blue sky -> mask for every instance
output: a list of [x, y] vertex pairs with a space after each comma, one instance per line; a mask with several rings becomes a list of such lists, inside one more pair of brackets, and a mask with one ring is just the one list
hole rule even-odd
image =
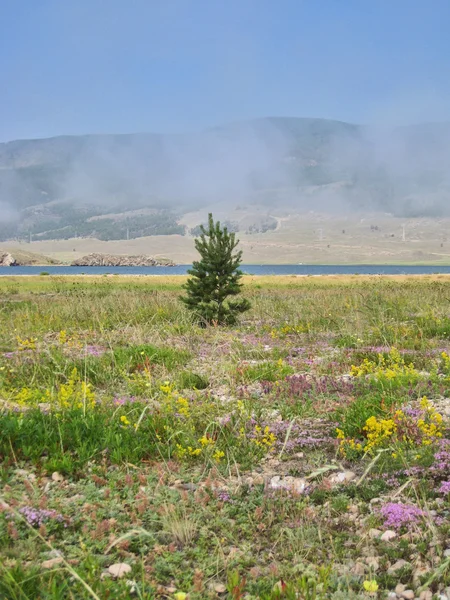
[[355, 122], [398, 123], [450, 119], [450, 0], [20, 0], [0, 0], [0, 141], [67, 134], [150, 131], [161, 132], [185, 132], [238, 120], [267, 116], [301, 116], [330, 118]]

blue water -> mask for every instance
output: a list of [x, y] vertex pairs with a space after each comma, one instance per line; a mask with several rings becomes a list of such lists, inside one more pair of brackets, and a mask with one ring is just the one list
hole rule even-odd
[[[242, 265], [241, 268], [244, 273], [254, 275], [307, 275], [364, 274], [382, 275], [409, 274], [426, 274], [445, 273], [450, 274], [450, 266], [428, 266], [368, 265]], [[191, 265], [180, 265], [175, 267], [87, 267], [53, 266], [0, 267], [0, 275], [38, 275], [43, 272], [53, 275], [66, 275], [87, 274], [91, 275], [114, 274], [143, 275], [185, 275]]]

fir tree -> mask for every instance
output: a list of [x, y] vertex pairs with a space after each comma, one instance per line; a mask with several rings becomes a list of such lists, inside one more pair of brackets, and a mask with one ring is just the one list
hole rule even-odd
[[227, 227], [222, 228], [219, 221], [215, 223], [211, 214], [209, 214], [208, 225], [206, 229], [202, 224], [200, 237], [195, 240], [195, 246], [201, 257], [200, 261], [195, 261], [192, 268], [187, 272], [191, 276], [183, 287], [188, 294], [181, 299], [186, 305], [204, 324], [221, 324], [230, 325], [236, 323], [238, 315], [250, 309], [250, 302], [246, 299], [229, 299], [238, 295], [241, 291], [242, 285], [240, 281], [242, 274], [238, 267], [241, 263], [242, 251], [234, 252], [239, 242], [235, 237], [235, 233], [229, 233]]

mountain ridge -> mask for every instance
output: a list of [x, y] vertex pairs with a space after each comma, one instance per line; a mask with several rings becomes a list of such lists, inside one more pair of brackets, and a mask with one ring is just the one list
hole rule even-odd
[[[161, 233], [181, 233], [179, 216], [189, 211], [219, 201], [231, 207], [239, 203], [284, 209], [299, 213], [313, 209], [327, 211], [378, 211], [407, 216], [450, 215], [450, 123], [424, 123], [380, 129], [338, 120], [302, 117], [264, 117], [211, 127], [198, 132], [174, 134], [143, 132], [139, 133], [64, 135], [0, 143], [0, 240], [33, 235], [40, 239], [50, 239], [44, 236], [99, 236], [151, 235]], [[103, 233], [86, 224], [95, 216], [129, 211], [137, 208], [153, 208], [158, 214], [142, 223], [131, 223], [118, 231], [112, 219], [103, 228]]]

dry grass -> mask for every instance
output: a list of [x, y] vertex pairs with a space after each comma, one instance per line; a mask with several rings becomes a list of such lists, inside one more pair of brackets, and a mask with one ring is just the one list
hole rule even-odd
[[[450, 264], [450, 243], [447, 238], [450, 227], [450, 219], [436, 219], [426, 218], [406, 219], [377, 214], [373, 215], [351, 215], [345, 216], [309, 214], [302, 215], [295, 214], [280, 218], [277, 230], [255, 235], [239, 234], [244, 254], [244, 262], [250, 264]], [[196, 256], [193, 238], [188, 236], [171, 235], [140, 238], [132, 240], [102, 241], [94, 239], [79, 239], [33, 242], [29, 245], [10, 242], [0, 243], [0, 249], [27, 249], [62, 261], [69, 262], [86, 254], [94, 252], [114, 254], [145, 254], [168, 257], [180, 264], [189, 264]], [[195, 222], [201, 222], [206, 216], [206, 212], [187, 215], [185, 220], [190, 226]], [[221, 218], [234, 218], [234, 213], [216, 213]], [[403, 241], [403, 225], [405, 225], [405, 238]]]

